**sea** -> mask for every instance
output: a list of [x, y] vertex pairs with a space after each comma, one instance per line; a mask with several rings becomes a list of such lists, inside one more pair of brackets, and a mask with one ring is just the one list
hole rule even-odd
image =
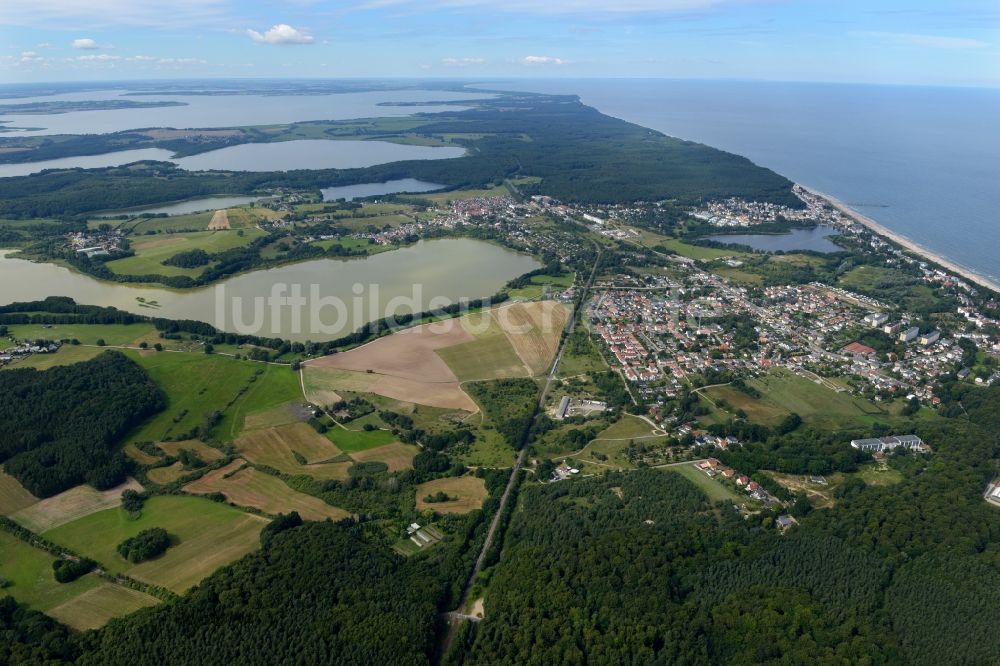
[[618, 80], [564, 80], [487, 82], [475, 88], [574, 94], [602, 112], [670, 135], [740, 154], [801, 184], [837, 198], [855, 210], [933, 252], [986, 277], [1000, 280], [1000, 89], [837, 84], [638, 79]]

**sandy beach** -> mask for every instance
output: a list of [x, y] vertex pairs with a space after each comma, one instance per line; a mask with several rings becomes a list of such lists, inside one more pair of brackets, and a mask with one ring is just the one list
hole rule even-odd
[[870, 218], [854, 210], [836, 198], [822, 192], [812, 189], [800, 184], [800, 187], [814, 195], [823, 198], [832, 206], [848, 217], [865, 226], [874, 232], [888, 239], [910, 251], [978, 285], [1000, 293], [1000, 283], [983, 276], [957, 264], [927, 249], [878, 223]]

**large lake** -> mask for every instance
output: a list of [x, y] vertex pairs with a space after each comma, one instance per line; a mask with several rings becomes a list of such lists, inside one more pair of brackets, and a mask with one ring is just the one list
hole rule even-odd
[[844, 250], [828, 239], [832, 236], [836, 236], [837, 232], [834, 228], [825, 226], [819, 226], [809, 229], [794, 229], [787, 233], [775, 234], [717, 234], [704, 237], [718, 243], [745, 245], [764, 252], [788, 251], [799, 251], [806, 250], [824, 253], [836, 252]]
[[[511, 279], [542, 266], [533, 258], [490, 243], [468, 239], [444, 239], [419, 242], [413, 246], [354, 260], [321, 259], [243, 274], [203, 289], [181, 291], [105, 282], [47, 263], [35, 263], [10, 257], [10, 251], [0, 251], [0, 304], [43, 299], [55, 295], [73, 297], [78, 303], [113, 307], [140, 314], [177, 319], [186, 318], [208, 322], [220, 329], [302, 341], [335, 339], [387, 314], [401, 314], [492, 295]], [[270, 299], [296, 295], [296, 290], [304, 300], [300, 307]], [[139, 298], [159, 303], [156, 309], [141, 306]]]
[[169, 150], [155, 148], [120, 151], [92, 156], [78, 156], [33, 162], [0, 165], [0, 177], [23, 176], [54, 168], [92, 168], [117, 166], [143, 160], [170, 161], [187, 170], [197, 171], [212, 170], [247, 171], [255, 172], [303, 169], [335, 169], [358, 168], [396, 161], [442, 159], [461, 157], [465, 150], [459, 147], [439, 147], [399, 144], [381, 141], [333, 140], [311, 139], [269, 143], [241, 144], [182, 158], [172, 158]]
[[[13, 114], [0, 116], [5, 126], [13, 128], [40, 128], [18, 133], [24, 135], [108, 133], [133, 129], [156, 127], [170, 127], [179, 129], [263, 125], [319, 120], [337, 120], [370, 117], [404, 116], [422, 112], [437, 112], [462, 108], [435, 104], [441, 102], [482, 99], [492, 95], [473, 92], [462, 92], [407, 90], [311, 95], [180, 95], [168, 93], [136, 96], [127, 96], [128, 90], [99, 90], [39, 97], [11, 98], [3, 101], [9, 104], [54, 101], [75, 101], [121, 99], [143, 102], [167, 101], [182, 102], [184, 106], [70, 112], [57, 114]], [[398, 102], [420, 103], [420, 106], [392, 106]]]

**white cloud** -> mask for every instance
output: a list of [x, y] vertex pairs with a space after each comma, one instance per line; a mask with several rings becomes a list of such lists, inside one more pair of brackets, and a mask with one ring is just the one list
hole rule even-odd
[[122, 56], [107, 54], [89, 54], [87, 55], [82, 55], [77, 57], [77, 61], [88, 62], [109, 62], [121, 60]]
[[464, 67], [481, 64], [485, 64], [486, 60], [482, 58], [467, 57], [465, 58], [443, 58], [441, 61], [442, 65], [450, 67]]
[[942, 49], [979, 49], [988, 47], [989, 43], [981, 40], [969, 38], [935, 35], [873, 31], [861, 31], [849, 33], [854, 36], [874, 38], [901, 44]]
[[524, 57], [521, 62], [526, 65], [561, 65], [568, 64], [569, 61], [557, 57], [547, 56], [529, 55]]
[[280, 45], [294, 45], [311, 44], [315, 41], [311, 35], [286, 24], [278, 24], [273, 26], [263, 34], [249, 28], [246, 32], [255, 42], [263, 44]]
[[44, 57], [40, 56], [40, 55], [33, 51], [23, 51], [20, 55], [20, 60], [22, 63], [37, 62], [43, 61]]
[[71, 46], [76, 49], [89, 50], [100, 48], [98, 44], [94, 39], [88, 38], [79, 38], [72, 41]]

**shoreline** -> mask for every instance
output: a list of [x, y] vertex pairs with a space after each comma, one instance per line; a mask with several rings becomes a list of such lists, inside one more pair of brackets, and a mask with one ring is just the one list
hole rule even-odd
[[1000, 293], [1000, 283], [947, 259], [892, 230], [851, 208], [846, 204], [832, 196], [801, 184], [796, 183], [809, 193], [822, 199], [844, 215], [879, 235], [939, 266], [981, 287]]

